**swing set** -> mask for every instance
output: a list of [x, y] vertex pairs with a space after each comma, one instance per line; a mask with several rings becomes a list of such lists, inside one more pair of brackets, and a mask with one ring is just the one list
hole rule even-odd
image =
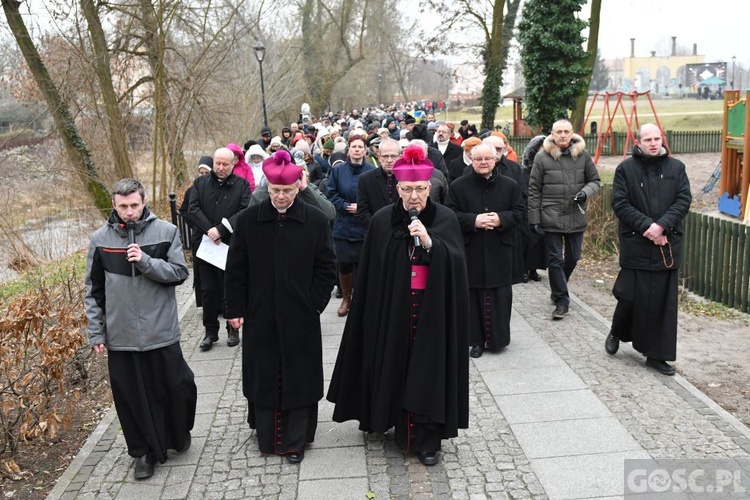
[[612, 152], [616, 152], [616, 145], [613, 124], [619, 109], [626, 124], [626, 136], [621, 155], [626, 156], [635, 140], [634, 131], [640, 127], [639, 119], [637, 111], [637, 101], [639, 97], [646, 96], [656, 124], [662, 132], [663, 142], [669, 151], [668, 143], [654, 106], [650, 91], [640, 92], [619, 92], [595, 92], [579, 134], [584, 134], [586, 125], [598, 100], [602, 98], [603, 106], [600, 124], [597, 134], [596, 152], [593, 161], [596, 165], [605, 147], [609, 148]]

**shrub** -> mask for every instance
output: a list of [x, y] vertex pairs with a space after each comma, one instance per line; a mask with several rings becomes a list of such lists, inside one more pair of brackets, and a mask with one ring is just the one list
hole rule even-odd
[[54, 438], [59, 425], [65, 423], [74, 406], [78, 388], [69, 393], [74, 381], [87, 378], [89, 349], [86, 345], [84, 332], [87, 322], [83, 305], [84, 283], [74, 263], [67, 271], [58, 273], [50, 282], [40, 281], [7, 301], [3, 308], [0, 319], [0, 452], [15, 451], [19, 443], [34, 439]]

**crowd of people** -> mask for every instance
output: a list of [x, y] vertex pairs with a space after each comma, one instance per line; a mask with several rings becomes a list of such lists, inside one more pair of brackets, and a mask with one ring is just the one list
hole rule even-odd
[[[477, 129], [465, 120], [456, 125], [438, 121], [430, 108], [417, 121], [412, 110], [373, 108], [293, 123], [276, 135], [265, 126], [257, 139], [221, 147], [198, 163], [198, 175], [179, 211], [192, 229], [196, 298], [202, 309], [205, 334], [198, 347], [208, 352], [219, 339], [220, 315], [226, 320], [227, 346], [242, 345], [243, 392], [248, 402], [248, 423], [256, 432], [261, 453], [283, 455], [292, 463], [303, 461], [305, 446], [314, 441], [319, 401], [324, 397], [320, 316], [335, 290], [341, 301], [337, 314], [347, 319], [326, 399], [334, 403], [334, 421], [358, 420], [361, 431], [384, 433], [395, 427], [395, 443], [428, 466], [438, 463], [441, 442], [468, 426], [469, 360], [509, 346], [514, 284], [541, 280], [538, 270], [546, 270], [549, 279], [552, 321], [563, 320], [571, 307], [567, 284], [580, 258], [590, 199], [599, 190], [600, 178], [582, 139], [565, 118], [554, 123], [550, 135], [534, 137], [519, 157], [501, 132]], [[129, 178], [115, 185], [111, 221], [92, 238], [89, 261], [87, 309], [92, 348], [109, 348], [113, 391], [137, 479], [152, 476], [155, 463], [167, 460], [167, 449], [187, 450], [195, 411], [195, 383], [180, 350], [173, 288], [188, 276], [175, 229], [149, 213], [141, 184]], [[681, 224], [691, 201], [683, 164], [667, 155], [656, 126], [643, 125], [632, 156], [616, 172], [614, 205], [620, 224], [622, 271], [614, 290], [619, 304], [605, 350], [615, 355], [620, 341], [631, 341], [657, 371], [671, 375], [676, 329], [676, 273], [680, 252]], [[200, 255], [225, 247], [226, 260], [219, 263]], [[163, 330], [151, 333], [146, 318], [154, 314]]]

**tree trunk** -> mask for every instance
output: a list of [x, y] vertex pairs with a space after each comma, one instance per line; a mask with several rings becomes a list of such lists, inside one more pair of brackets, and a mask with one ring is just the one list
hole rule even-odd
[[495, 0], [493, 11], [492, 26], [490, 38], [485, 49], [485, 77], [482, 92], [482, 114], [481, 129], [493, 129], [496, 113], [500, 98], [500, 89], [502, 85], [502, 77], [503, 63], [502, 59], [503, 35], [503, 20], [504, 0]]
[[19, 11], [20, 2], [16, 0], [2, 0], [2, 4], [8, 24], [37, 84], [43, 95], [65, 147], [67, 154], [97, 209], [106, 217], [111, 210], [112, 206], [108, 189], [102, 185], [98, 177], [98, 173], [83, 138], [79, 134], [66, 100], [54, 83], [31, 38]]
[[[163, 159], [168, 158], [171, 169], [173, 185], [182, 185], [188, 177], [184, 155], [184, 136], [179, 132], [180, 124], [179, 120], [175, 113], [176, 109], [170, 95], [168, 85], [169, 78], [163, 61], [166, 45], [164, 32], [160, 23], [163, 16], [158, 16], [153, 3], [149, 0], [140, 0], [142, 14], [140, 18], [145, 32], [144, 39], [149, 66], [154, 77], [154, 100], [156, 104], [156, 116], [155, 133], [160, 133], [155, 143], [161, 147], [154, 149], [154, 180], [156, 179], [157, 159], [160, 152]], [[165, 197], [167, 188], [166, 183], [162, 183], [159, 192], [159, 197]], [[162, 3], [158, 2], [159, 9], [162, 9]]]
[[112, 81], [108, 48], [97, 9], [94, 0], [81, 0], [81, 6], [85, 17], [87, 21], [90, 38], [94, 55], [94, 68], [101, 92], [105, 107], [106, 119], [108, 127], [108, 140], [113, 157], [115, 173], [118, 178], [127, 178], [133, 176], [127, 145], [127, 137], [117, 96]]
[[581, 86], [580, 94], [576, 100], [575, 107], [571, 115], [571, 122], [573, 126], [573, 130], [582, 133], [586, 132], [583, 130], [588, 96], [589, 83], [591, 79], [597, 58], [599, 25], [600, 21], [601, 0], [592, 0], [591, 7], [591, 12], [589, 22], [589, 35], [587, 43], [587, 55], [585, 63], [588, 71]]

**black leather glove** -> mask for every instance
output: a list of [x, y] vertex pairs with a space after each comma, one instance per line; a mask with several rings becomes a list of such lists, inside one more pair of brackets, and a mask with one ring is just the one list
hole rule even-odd
[[574, 196], [573, 200], [577, 203], [581, 204], [585, 202], [587, 198], [587, 196], [585, 192], [584, 191], [580, 191]]
[[537, 236], [542, 236], [545, 234], [543, 229], [541, 228], [539, 224], [531, 224], [530, 227], [530, 231], [534, 234], [539, 235]]

